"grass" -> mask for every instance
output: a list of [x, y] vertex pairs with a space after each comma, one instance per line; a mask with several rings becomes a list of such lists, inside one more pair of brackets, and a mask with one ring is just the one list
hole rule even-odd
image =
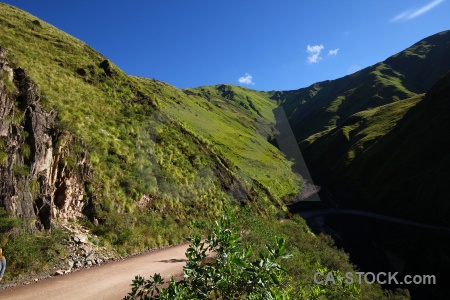
[[425, 95], [418, 95], [411, 98], [357, 113], [351, 116], [340, 126], [328, 131], [309, 137], [303, 144], [305, 157], [315, 170], [322, 170], [323, 179], [333, 182], [333, 186], [345, 186], [358, 195], [357, 205], [374, 206], [398, 215], [427, 222], [448, 224], [449, 206], [447, 205], [445, 184], [438, 184], [442, 179], [447, 177], [445, 169], [448, 163], [445, 133], [448, 127], [445, 115], [448, 110], [446, 102], [446, 92], [449, 80], [448, 75], [441, 80]]
[[[57, 111], [55, 130], [59, 134], [55, 144], [71, 150], [62, 162], [73, 172], [77, 171], [77, 165], [84, 155], [93, 172], [84, 182], [86, 189], [84, 201], [93, 201], [95, 216], [101, 223], [95, 231], [103, 237], [105, 242], [124, 252], [132, 252], [178, 242], [188, 219], [197, 219], [205, 225], [223, 212], [223, 207], [249, 205], [260, 213], [270, 213], [283, 208], [283, 200], [297, 194], [301, 183], [279, 151], [268, 142], [268, 137], [273, 135], [273, 115], [270, 111], [277, 105], [262, 93], [233, 87], [224, 87], [222, 93], [237, 94], [234, 98], [217, 97], [212, 104], [202, 95], [192, 96], [167, 84], [151, 79], [128, 76], [91, 47], [50, 25], [26, 13], [8, 5], [0, 4], [0, 45], [8, 50], [9, 59], [14, 67], [22, 67], [40, 89], [40, 104], [48, 111]], [[15, 165], [15, 175], [28, 175], [27, 159], [24, 166]], [[33, 157], [32, 148], [25, 143], [20, 150], [24, 156]], [[15, 123], [23, 124], [23, 114], [17, 113]], [[209, 124], [199, 122], [198, 114], [210, 120]], [[129, 232], [132, 228], [133, 234], [117, 236], [116, 231]], [[147, 226], [150, 217], [156, 220], [151, 226]], [[6, 163], [6, 155], [0, 155], [1, 162]], [[223, 110], [217, 106], [222, 101]]]
[[[342, 126], [309, 137], [304, 143], [305, 147], [312, 144], [311, 148], [315, 148], [317, 155], [309, 156], [311, 164], [314, 164], [315, 159], [320, 160], [327, 156], [329, 146], [316, 149], [316, 145], [320, 144], [341, 145], [339, 148], [334, 147], [335, 152], [339, 152], [338, 158], [338, 162], [333, 162], [333, 168], [338, 172], [353, 161], [357, 157], [366, 151], [375, 143], [377, 139], [389, 133], [403, 117], [408, 110], [415, 105], [422, 99], [423, 95], [419, 95], [406, 100], [396, 102], [368, 110], [359, 112], [349, 117]], [[306, 153], [310, 152], [307, 148]]]
[[284, 284], [289, 287], [289, 295], [294, 299], [409, 299], [409, 293], [405, 290], [398, 290], [392, 291], [384, 290], [378, 285], [371, 285], [365, 284], [352, 286], [347, 284], [321, 286], [314, 283], [314, 274], [319, 271], [325, 272], [330, 271], [344, 273], [357, 271], [356, 267], [350, 264], [348, 255], [334, 246], [334, 242], [328, 235], [316, 235], [311, 232], [304, 220], [297, 216], [279, 221], [273, 217], [263, 218], [256, 216], [248, 211], [244, 211], [236, 216], [235, 224], [241, 228], [244, 245], [250, 245], [255, 256], [264, 251], [266, 243], [271, 244], [275, 243], [275, 237], [286, 237], [286, 253], [291, 254], [291, 258], [279, 262], [287, 271], [288, 276], [285, 280]]
[[5, 280], [17, 279], [18, 278], [29, 277], [48, 271], [52, 270], [55, 266], [64, 265], [68, 254], [63, 246], [64, 240], [68, 238], [67, 234], [55, 228], [50, 232], [38, 233], [33, 234], [26, 232], [22, 232], [11, 237], [3, 248], [3, 252], [7, 257], [8, 263], [7, 270], [5, 274]]
[[270, 97], [283, 106], [290, 120], [295, 134], [299, 142], [307, 139], [311, 136], [323, 131], [330, 130], [340, 125], [353, 114], [398, 101], [405, 100], [424, 93], [448, 71], [448, 64], [442, 63], [450, 60], [450, 53], [448, 43], [449, 31], [444, 31], [423, 40], [384, 61], [347, 76], [335, 80], [323, 81], [302, 89], [290, 91], [273, 91], [269, 93]]
[[[304, 155], [333, 193], [341, 205], [379, 211], [388, 214], [425, 223], [449, 226], [450, 206], [448, 201], [449, 189], [445, 182], [449, 177], [450, 164], [448, 134], [450, 129], [448, 97], [450, 89], [450, 75], [448, 74], [440, 80], [424, 95], [420, 95], [401, 101], [357, 113], [348, 118], [342, 125], [319, 136], [310, 137], [304, 145]], [[449, 267], [448, 259], [449, 247], [440, 237], [431, 238], [434, 234], [429, 231], [411, 230], [410, 234], [406, 228], [385, 224], [380, 229], [382, 247], [400, 257], [404, 257], [411, 273], [428, 273], [443, 277]], [[444, 297], [445, 288], [441, 287], [437, 289], [424, 287], [423, 290]], [[424, 244], [426, 237], [431, 241]]]
[[[298, 193], [301, 182], [291, 170], [291, 164], [269, 141], [276, 133], [272, 110], [280, 104], [284, 105], [296, 129], [303, 125], [304, 132], [297, 131], [299, 137], [318, 134], [310, 143], [314, 143], [333, 134], [346, 118], [358, 112], [410, 96], [409, 90], [403, 88], [400, 73], [382, 64], [336, 81], [315, 84], [308, 88], [289, 92], [260, 92], [235, 86], [221, 85], [180, 90], [156, 80], [129, 76], [89, 46], [52, 26], [24, 12], [5, 4], [0, 4], [0, 44], [9, 51], [9, 59], [15, 67], [23, 67], [40, 89], [40, 104], [48, 111], [53, 110], [57, 112], [56, 132], [60, 133], [55, 145], [70, 149], [70, 154], [63, 162], [75, 173], [78, 160], [84, 153], [93, 172], [85, 181], [85, 200], [92, 200], [96, 217], [100, 222], [97, 227], [87, 219], [82, 222], [102, 238], [101, 242], [126, 253], [178, 243], [186, 236], [190, 220], [195, 219], [204, 231], [228, 206], [237, 214], [243, 206], [249, 207], [255, 217], [245, 216], [244, 220], [252, 229], [247, 241], [258, 245], [275, 234], [283, 234], [294, 241], [291, 250], [296, 255], [290, 267], [293, 278], [304, 280], [311, 289], [309, 272], [319, 266], [345, 270], [351, 267], [345, 254], [332, 248], [328, 237], [314, 237], [301, 220], [291, 223], [282, 224], [270, 219], [264, 221], [255, 215], [269, 216], [286, 209], [282, 202]], [[64, 253], [58, 253], [62, 235], [56, 234], [30, 235], [22, 232], [8, 241], [4, 249], [18, 252], [17, 263], [19, 267], [29, 263], [31, 274], [56, 262]], [[358, 131], [359, 127], [349, 125], [341, 133], [350, 142], [359, 134], [370, 140], [386, 128], [382, 126], [371, 132]], [[13, 167], [17, 177], [29, 174], [28, 165], [17, 166]], [[368, 120], [377, 116], [376, 111], [354, 117]], [[21, 149], [23, 155], [32, 157], [32, 149], [25, 144]], [[0, 164], [6, 164], [6, 149], [0, 150]], [[23, 124], [23, 114], [16, 113], [14, 123]], [[31, 263], [34, 253], [44, 253], [41, 260]], [[380, 89], [398, 98], [384, 99]], [[358, 146], [347, 156], [355, 159], [358, 155]], [[30, 187], [35, 193], [39, 187], [35, 182], [30, 182]], [[8, 84], [8, 92], [15, 93], [15, 87]], [[10, 276], [21, 276], [18, 268]], [[368, 75], [372, 81], [363, 81], [364, 75]], [[298, 117], [306, 111], [312, 111], [305, 117]], [[290, 285], [299, 291], [293, 280]], [[296, 273], [297, 268], [304, 273]], [[8, 79], [3, 75], [2, 82]]]
[[[161, 106], [163, 110], [183, 121], [204, 136], [208, 136], [218, 149], [223, 153], [238, 167], [246, 174], [250, 175], [261, 183], [275, 195], [282, 198], [287, 196], [296, 194], [301, 183], [291, 171], [291, 165], [274, 146], [267, 142], [276, 133], [274, 117], [272, 111], [277, 105], [275, 101], [269, 99], [266, 93], [228, 85], [218, 85], [185, 90], [189, 94], [188, 101], [172, 101]], [[245, 101], [253, 104], [254, 110], [248, 105], [240, 105]]]

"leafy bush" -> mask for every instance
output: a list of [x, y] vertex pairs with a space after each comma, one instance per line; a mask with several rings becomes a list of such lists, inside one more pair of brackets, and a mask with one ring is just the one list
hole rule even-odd
[[10, 235], [12, 230], [21, 226], [22, 224], [21, 220], [14, 218], [10, 212], [6, 211], [6, 209], [2, 208], [0, 208], [0, 246], [6, 244], [8, 240], [8, 236]]
[[42, 233], [36, 235], [26, 232], [21, 232], [10, 237], [7, 242], [3, 247], [3, 252], [8, 260], [8, 270], [5, 275], [7, 280], [24, 276], [28, 276], [41, 273], [49, 270], [63, 263], [64, 258], [68, 256], [62, 242], [68, 238], [67, 234], [56, 228], [50, 232]]
[[25, 176], [29, 175], [30, 171], [30, 167], [26, 165], [17, 165], [17, 164], [13, 166], [13, 169], [14, 175], [19, 176]]
[[283, 275], [286, 271], [277, 263], [277, 259], [289, 257], [283, 255], [286, 239], [278, 238], [275, 246], [266, 245], [266, 253], [260, 253], [259, 258], [254, 260], [251, 259], [253, 255], [249, 247], [243, 247], [237, 229], [232, 227], [229, 213], [217, 221], [211, 235], [204, 242], [198, 232], [194, 232], [193, 236], [187, 239], [191, 244], [186, 252], [187, 262], [184, 268], [184, 280], [177, 282], [172, 278], [167, 288], [160, 288], [164, 282], [160, 274], [155, 274], [147, 280], [140, 276], [136, 276], [132, 284], [132, 291], [123, 299], [127, 300], [138, 299], [143, 300], [154, 299], [288, 299], [284, 292], [285, 287], [281, 284]]
[[344, 282], [336, 282], [336, 284], [317, 284], [314, 280], [314, 273], [319, 272], [326, 274], [331, 271], [337, 277], [348, 272], [356, 272], [357, 268], [349, 262], [348, 254], [334, 245], [333, 239], [329, 236], [321, 234], [317, 235], [311, 232], [304, 219], [294, 215], [286, 219], [278, 220], [274, 217], [262, 217], [257, 215], [247, 208], [236, 213], [236, 220], [242, 228], [242, 245], [250, 245], [255, 253], [263, 251], [265, 247], [264, 243], [276, 236], [284, 237], [288, 242], [285, 250], [293, 256], [289, 260], [280, 260], [281, 266], [285, 268], [286, 274], [283, 278], [283, 285], [288, 287], [285, 292], [292, 299], [365, 299], [369, 300], [376, 299], [410, 299], [406, 290], [383, 290], [381, 286], [376, 284], [351, 284]]

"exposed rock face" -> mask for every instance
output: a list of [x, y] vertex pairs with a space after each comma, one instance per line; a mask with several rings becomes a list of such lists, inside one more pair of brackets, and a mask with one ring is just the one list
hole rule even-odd
[[100, 63], [99, 67], [103, 69], [106, 75], [109, 77], [113, 76], [114, 71], [113, 70], [109, 61], [107, 60], [105, 60]]
[[29, 230], [49, 228], [53, 218], [59, 218], [66, 219], [81, 216], [90, 204], [91, 199], [85, 195], [85, 185], [91, 174], [84, 142], [75, 136], [63, 130], [59, 130], [56, 125], [56, 115], [54, 111], [46, 112], [40, 104], [40, 94], [36, 85], [21, 68], [13, 68], [8, 62], [6, 50], [0, 47], [0, 206], [12, 212], [19, 218], [24, 220]]

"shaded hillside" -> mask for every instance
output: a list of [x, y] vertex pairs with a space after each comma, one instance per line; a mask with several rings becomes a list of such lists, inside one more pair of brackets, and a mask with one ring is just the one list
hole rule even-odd
[[278, 101], [286, 111], [298, 141], [302, 141], [312, 135], [342, 125], [346, 118], [360, 111], [377, 107], [400, 100], [404, 100], [418, 94], [424, 93], [440, 78], [450, 69], [450, 31], [445, 31], [426, 38], [407, 49], [379, 63], [355, 73], [335, 80], [321, 82], [314, 84], [309, 87], [291, 91], [281, 92], [271, 92], [271, 98]]
[[[316, 178], [332, 192], [336, 202], [345, 207], [360, 208], [426, 223], [450, 226], [450, 189], [448, 183], [450, 176], [450, 121], [448, 117], [450, 113], [450, 72], [431, 88], [426, 94], [354, 114], [345, 120], [343, 125], [324, 133], [311, 136], [302, 142], [303, 152]], [[386, 253], [394, 253], [402, 264], [400, 270], [406, 274], [435, 274], [439, 279], [437, 285], [410, 287], [413, 295], [425, 299], [447, 299], [447, 290], [444, 282], [448, 282], [449, 252], [448, 233], [402, 226], [384, 222], [372, 223], [366, 220], [361, 231], [375, 247]], [[348, 227], [352, 228], [356, 225], [350, 221]]]
[[338, 194], [350, 196], [342, 199], [364, 207], [392, 212], [412, 218], [442, 224], [449, 225], [450, 215], [450, 191], [448, 183], [450, 164], [450, 118], [450, 72], [431, 88], [425, 96], [420, 96], [374, 109], [361, 112], [351, 116], [339, 127], [320, 136], [312, 137], [303, 143], [305, 155], [316, 172], [317, 176], [329, 182]]

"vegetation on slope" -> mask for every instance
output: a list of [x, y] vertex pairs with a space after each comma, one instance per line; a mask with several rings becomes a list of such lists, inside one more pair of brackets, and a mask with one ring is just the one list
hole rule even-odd
[[[444, 199], [449, 193], [438, 182], [447, 177], [444, 168], [447, 159], [440, 144], [448, 132], [446, 122], [441, 121], [442, 125], [430, 127], [436, 118], [443, 120], [448, 104], [435, 98], [445, 99], [445, 92], [439, 95], [422, 97], [429, 90], [435, 90], [434, 85], [444, 86], [445, 79], [440, 80], [450, 69], [450, 31], [445, 31], [424, 39], [382, 62], [340, 79], [316, 83], [307, 88], [287, 92], [274, 91], [269, 93], [271, 98], [277, 101], [284, 107], [306, 160], [316, 180], [332, 189], [344, 199], [359, 199], [354, 204], [397, 213], [414, 218], [433, 222], [448, 223], [449, 217], [448, 205]], [[440, 110], [432, 109], [432, 101], [440, 103]]]
[[[211, 163], [194, 158], [197, 150], [200, 157], [205, 148], [216, 156], [222, 156], [222, 161], [231, 160], [227, 168], [236, 172], [238, 165], [247, 181], [261, 177], [261, 169], [244, 168], [250, 163], [244, 161], [251, 152], [253, 158], [262, 157], [263, 166], [275, 171], [274, 164], [285, 164], [278, 172], [290, 185], [286, 189], [282, 187], [285, 183], [277, 179], [272, 180], [274, 184], [263, 182], [263, 188], [274, 189], [272, 197], [276, 199], [298, 191], [299, 182], [293, 173], [289, 174], [289, 165], [277, 150], [263, 140], [270, 127], [263, 117], [245, 124], [249, 118], [240, 110], [228, 113], [207, 116], [211, 123], [216, 123], [224, 136], [231, 137], [241, 134], [252, 143], [257, 142], [256, 146], [244, 147], [233, 138], [220, 139], [214, 144], [221, 144], [221, 149], [208, 143], [217, 136], [209, 136], [198, 128], [186, 126], [159, 109], [169, 103], [192, 103], [190, 97], [171, 86], [157, 81], [128, 76], [88, 46], [51, 26], [21, 11], [6, 5], [2, 5], [2, 25], [5, 29], [1, 36], [2, 45], [13, 53], [19, 65], [25, 68], [40, 87], [42, 95], [48, 108], [57, 110], [60, 125], [82, 137], [90, 147], [90, 159], [96, 171], [98, 184], [96, 193], [115, 203], [120, 203], [124, 208], [147, 193], [156, 193], [163, 185], [156, 182], [158, 178], [170, 177], [165, 183], [190, 178], [176, 172], [188, 172], [188, 165], [195, 165], [189, 169], [199, 169]], [[169, 173], [144, 180], [140, 177], [150, 169], [154, 173]], [[183, 154], [184, 162], [175, 162], [167, 157], [181, 158], [179, 154]], [[265, 117], [270, 118], [270, 113], [258, 103]], [[147, 155], [152, 155], [154, 160], [148, 159]], [[250, 141], [249, 135], [256, 141]], [[177, 144], [175, 140], [183, 141]]]
[[[271, 214], [285, 209], [283, 200], [298, 194], [301, 183], [297, 176], [290, 171], [290, 163], [283, 158], [282, 154], [266, 140], [273, 132], [273, 118], [270, 112], [275, 103], [251, 96], [243, 107], [240, 103], [225, 103], [225, 111], [214, 105], [210, 112], [207, 99], [202, 96], [194, 96], [159, 81], [128, 76], [91, 47], [48, 24], [12, 6], [0, 4], [0, 45], [7, 49], [12, 67], [21, 67], [39, 87], [41, 103], [47, 111], [54, 111], [57, 116], [57, 130], [75, 134], [82, 141], [71, 147], [88, 153], [87, 158], [94, 171], [85, 183], [85, 202], [94, 204], [86, 212], [86, 218], [81, 222], [102, 238], [102, 243], [112, 246], [123, 253], [143, 250], [182, 242], [190, 219], [196, 219], [200, 227], [207, 228], [209, 223], [223, 213], [223, 207], [230, 207], [234, 210], [247, 205], [260, 214]], [[9, 237], [5, 250], [13, 249], [20, 240], [8, 232]], [[216, 132], [211, 134], [204, 130], [215, 127], [197, 121], [206, 119], [217, 125]], [[0, 79], [15, 93], [13, 82], [4, 76]], [[66, 157], [65, 162], [75, 167], [76, 158]], [[0, 143], [0, 160], [5, 156]], [[20, 171], [27, 176], [27, 164]], [[177, 110], [185, 110], [190, 113], [176, 114]]]
[[[400, 72], [407, 65], [394, 58], [338, 80], [319, 83], [297, 91], [265, 93], [228, 85], [181, 90], [155, 80], [128, 76], [89, 46], [28, 14], [8, 5], [0, 4], [0, 45], [8, 49], [11, 60], [16, 67], [23, 67], [40, 88], [42, 103], [48, 111], [53, 110], [57, 113], [58, 129], [76, 134], [83, 142], [75, 147], [87, 147], [94, 173], [85, 184], [85, 196], [94, 203], [93, 213], [82, 222], [103, 238], [103, 242], [111, 245], [125, 253], [181, 242], [188, 231], [188, 219], [197, 219], [200, 228], [207, 228], [210, 222], [221, 215], [224, 207], [231, 207], [234, 212], [244, 205], [263, 214], [273, 214], [278, 210], [284, 210], [283, 201], [297, 194], [301, 183], [279, 151], [268, 142], [275, 133], [272, 110], [281, 103], [290, 117], [297, 136], [303, 139], [320, 132], [308, 140], [312, 146], [325, 139], [325, 135], [340, 132], [348, 143], [358, 133], [358, 140], [342, 153], [354, 161], [370, 148], [369, 143], [392, 129], [392, 125], [375, 125], [385, 114], [396, 120], [401, 118], [405, 110], [415, 104], [418, 98], [354, 115], [358, 112], [408, 98], [424, 91], [439, 75], [443, 67], [431, 69], [436, 65], [434, 51], [438, 51], [442, 57], [448, 54], [448, 44], [425, 40], [406, 51], [405, 55], [424, 60], [413, 79]], [[311, 235], [303, 224], [304, 232], [297, 229], [296, 225], [276, 225], [274, 231], [267, 226], [259, 233], [255, 228], [250, 231], [248, 241], [257, 245], [256, 240], [267, 238], [275, 233], [291, 231], [298, 235], [293, 240], [300, 254], [290, 266], [296, 266], [304, 280], [311, 280], [310, 272], [318, 261], [328, 261], [319, 253], [330, 251], [324, 237], [307, 239]], [[347, 260], [340, 254], [338, 259], [329, 261], [328, 270], [334, 263], [343, 271], [347, 266], [339, 265]], [[7, 246], [12, 249], [21, 243], [17, 236], [10, 239]], [[411, 87], [424, 76], [430, 79], [417, 89]], [[449, 38], [447, 31], [436, 38], [441, 41]], [[265, 222], [257, 217], [244, 219]], [[27, 169], [16, 170], [26, 175]], [[30, 246], [29, 251], [43, 251], [34, 248]], [[4, 159], [3, 153], [0, 148], [0, 160]], [[367, 123], [371, 129], [364, 129]]]
[[22, 226], [22, 221], [14, 217], [11, 212], [6, 211], [4, 208], [0, 208], [0, 244], [3, 248], [4, 253], [7, 253], [8, 265], [7, 271], [3, 280], [8, 281], [11, 279], [22, 278], [25, 276], [34, 276], [41, 273], [49, 271], [56, 265], [65, 260], [67, 253], [65, 248], [61, 243], [63, 240], [68, 238], [68, 234], [58, 229], [47, 232], [38, 232], [32, 233], [25, 231], [19, 232], [18, 228]]
[[[316, 172], [316, 178], [320, 178], [335, 195], [335, 200], [344, 205], [383, 212], [426, 223], [435, 223], [448, 227], [450, 218], [449, 186], [450, 154], [449, 142], [450, 122], [448, 116], [450, 112], [450, 72], [431, 88], [425, 96], [418, 96], [374, 109], [360, 112], [348, 118], [342, 126], [319, 135], [313, 136], [303, 142], [305, 157]], [[367, 229], [381, 247], [403, 259], [406, 272], [420, 274], [433, 274], [442, 280], [448, 277], [450, 245], [442, 235], [435, 231], [416, 229], [382, 223]], [[421, 292], [426, 291], [430, 297], [446, 299], [446, 286], [420, 286]]]
[[[417, 102], [421, 100], [422, 96], [417, 96], [406, 100], [396, 102], [368, 110], [361, 111], [348, 117], [341, 126], [312, 135], [306, 139], [301, 143], [301, 147], [310, 164], [314, 166], [316, 174], [326, 167], [328, 174], [337, 174], [341, 172], [356, 159], [370, 151], [370, 147], [376, 143], [377, 139], [382, 137], [392, 130], [410, 108], [417, 104]], [[353, 175], [358, 178], [358, 173]]]
[[[449, 89], [450, 77], [449, 73], [436, 83], [425, 96], [419, 96], [400, 102], [355, 114], [346, 121], [344, 125], [315, 139], [309, 138], [310, 145], [305, 145], [305, 156], [310, 158], [311, 164], [319, 168], [318, 172], [332, 180], [335, 184], [349, 187], [361, 196], [360, 205], [376, 207], [382, 204], [383, 209], [420, 220], [447, 225], [450, 218], [450, 205], [448, 201], [449, 189], [445, 181], [448, 177], [449, 161], [448, 134], [450, 127], [447, 116], [449, 112]], [[336, 149], [331, 155], [319, 149]], [[319, 163], [318, 156], [323, 157]]]
[[[307, 88], [289, 92], [271, 92], [271, 97], [281, 103], [287, 113], [309, 168], [316, 182], [332, 192], [334, 201], [341, 205], [373, 210], [420, 221], [448, 226], [450, 218], [449, 190], [447, 181], [449, 177], [448, 138], [450, 130], [447, 117], [449, 112], [448, 89], [450, 62], [450, 31], [445, 31], [424, 39], [405, 50], [378, 64], [337, 80], [317, 83]], [[406, 268], [411, 273], [435, 274], [444, 279], [449, 266], [449, 244], [437, 237], [430, 238], [428, 243], [423, 243], [423, 239], [430, 236], [430, 232], [405, 233], [405, 228], [383, 223], [371, 232], [382, 248], [404, 259]], [[421, 291], [437, 297], [445, 298], [445, 287], [420, 287]]]
[[246, 174], [249, 174], [273, 194], [285, 199], [296, 196], [300, 183], [299, 177], [293, 176], [290, 162], [286, 160], [279, 150], [267, 142], [275, 137], [276, 133], [274, 115], [272, 111], [277, 105], [275, 101], [269, 99], [266, 93], [229, 85], [215, 85], [183, 90], [188, 96], [187, 101], [167, 101], [162, 106], [162, 110], [187, 123], [203, 136], [209, 137], [212, 143]]
[[271, 98], [279, 102], [284, 108], [299, 142], [314, 134], [340, 126], [350, 116], [358, 112], [409, 98], [415, 95], [424, 93], [450, 69], [450, 31], [445, 31], [426, 38], [407, 49], [381, 62], [350, 75], [334, 80], [315, 83], [309, 87], [291, 91], [271, 91]]
[[326, 274], [331, 272], [337, 277], [356, 270], [348, 261], [348, 255], [333, 246], [332, 239], [323, 235], [316, 236], [309, 229], [302, 218], [295, 216], [291, 219], [276, 220], [275, 218], [264, 219], [244, 210], [234, 217], [227, 214], [218, 221], [206, 240], [202, 241], [197, 231], [188, 240], [191, 244], [185, 255], [188, 260], [184, 272], [184, 280], [178, 282], [172, 281], [167, 288], [161, 289], [162, 278], [156, 274], [148, 279], [138, 276], [133, 281], [132, 290], [126, 299], [346, 299], [410, 299], [407, 290], [383, 291], [379, 285], [357, 284], [349, 284], [337, 278], [335, 283], [321, 284], [314, 283], [314, 273], [319, 272]]

